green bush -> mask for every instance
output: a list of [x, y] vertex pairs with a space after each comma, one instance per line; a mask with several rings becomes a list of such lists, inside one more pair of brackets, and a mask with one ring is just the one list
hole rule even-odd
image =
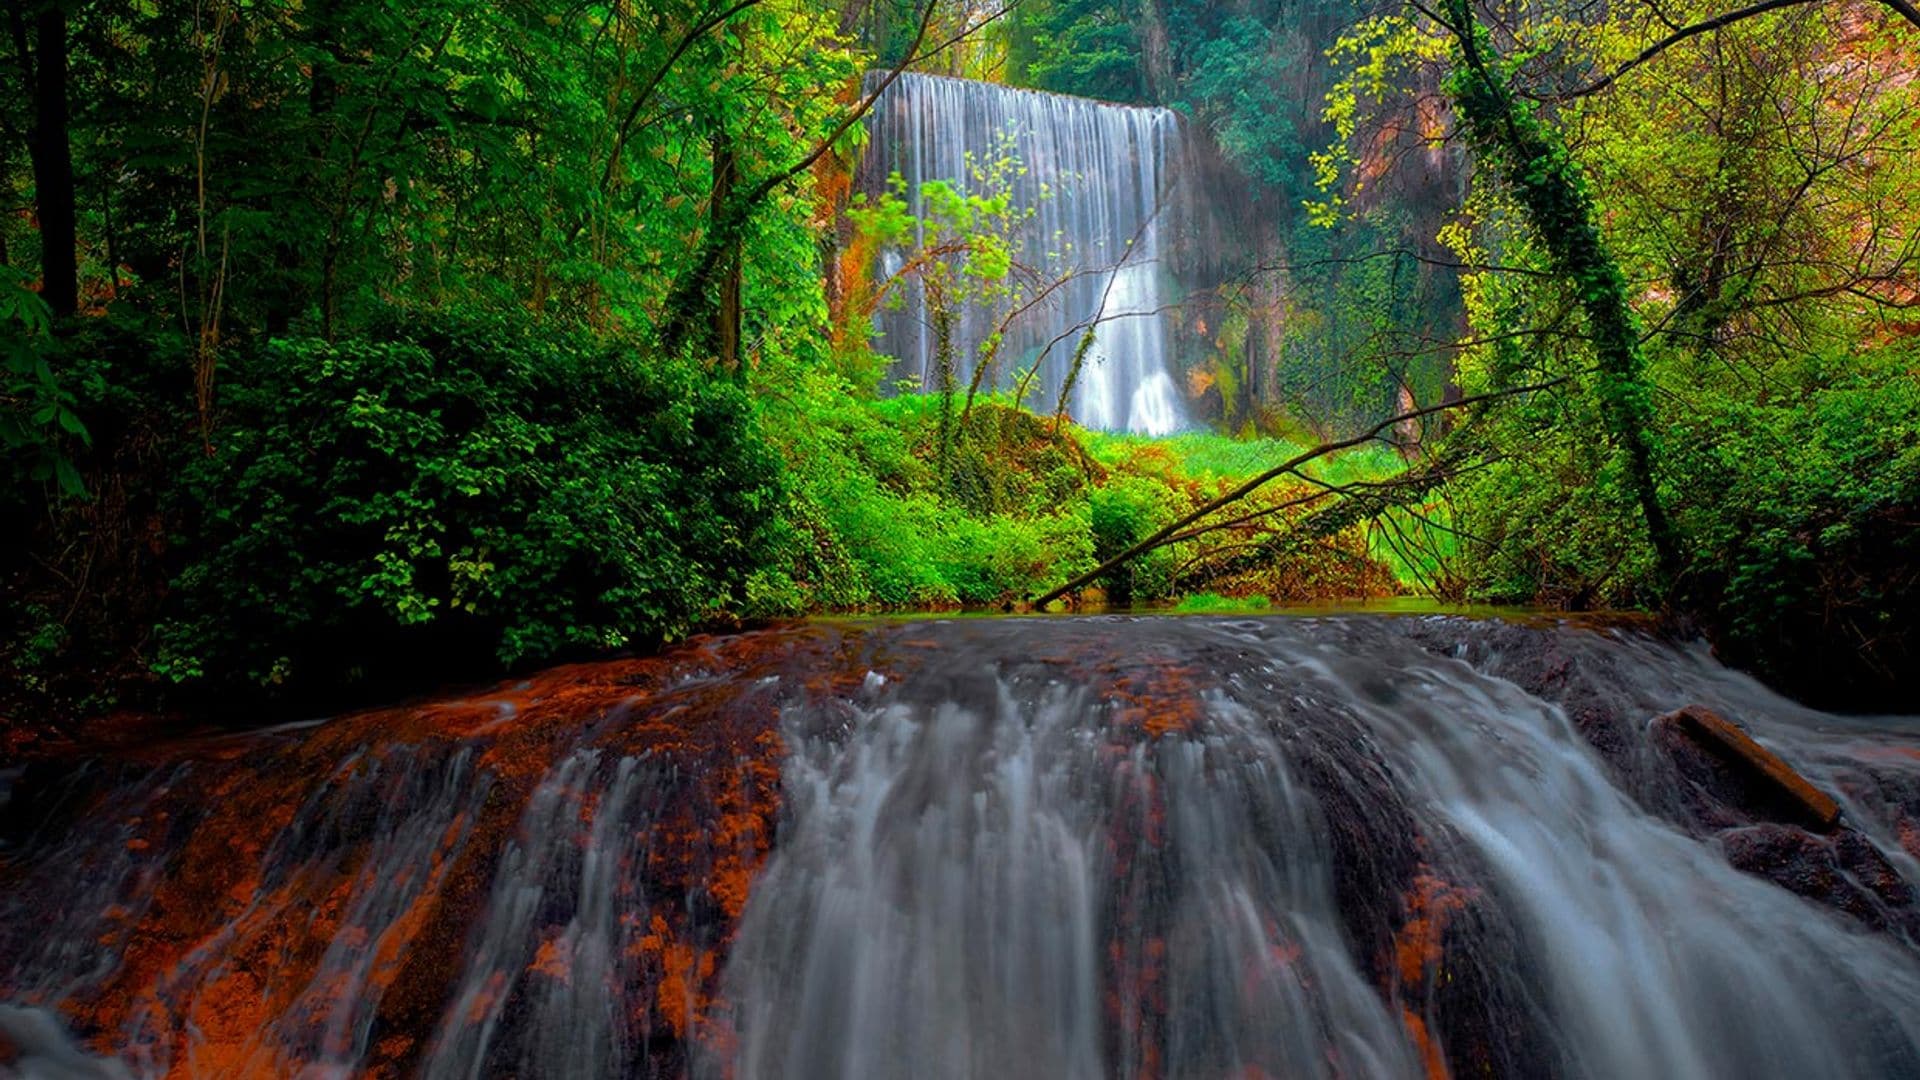
[[0, 494], [0, 505], [17, 500], [24, 485], [51, 485], [60, 495], [84, 495], [84, 483], [61, 443], [75, 440], [84, 445], [89, 436], [74, 408], [76, 401], [72, 388], [60, 378], [48, 358], [54, 346], [50, 313], [38, 295], [25, 288], [19, 272], [0, 263], [0, 473], [8, 479], [6, 494]]
[[1752, 670], [1793, 695], [1835, 707], [1900, 708], [1920, 662], [1920, 390], [1913, 347], [1900, 344], [1802, 356], [1775, 369], [1764, 396], [1744, 386], [1682, 381], [1681, 358], [1663, 357], [1676, 392], [1666, 396], [1657, 435], [1661, 496], [1681, 536], [1685, 564], [1679, 582], [1663, 594], [1641, 516], [1630, 496], [1619, 458], [1578, 400], [1530, 416], [1531, 404], [1508, 410], [1492, 433], [1501, 456], [1453, 485], [1467, 579], [1473, 599], [1579, 607], [1660, 605], [1700, 626], [1726, 661]]
[[1048, 422], [983, 396], [965, 425], [958, 425], [948, 477], [937, 469], [938, 398], [913, 395], [874, 400], [840, 380], [817, 376], [796, 380], [765, 400], [768, 431], [785, 453], [794, 492], [791, 512], [805, 539], [793, 547], [793, 563], [768, 573], [763, 594], [781, 599], [768, 612], [994, 605], [1031, 595], [1091, 565], [1084, 477], [1067, 445], [1048, 436]]
[[[1113, 558], [1161, 528], [1170, 518], [1175, 501], [1167, 486], [1143, 477], [1116, 476], [1090, 493], [1090, 527], [1094, 558], [1100, 562]], [[1172, 577], [1171, 550], [1164, 547], [1127, 563], [1101, 580], [1110, 603], [1125, 605], [1135, 600], [1162, 597], [1170, 590]]]
[[212, 454], [189, 466], [179, 485], [179, 558], [156, 669], [178, 681], [231, 673], [260, 683], [349, 681], [423, 669], [490, 651], [502, 664], [540, 661], [569, 651], [651, 644], [743, 601], [749, 575], [774, 554], [783, 495], [778, 461], [761, 439], [745, 392], [686, 366], [642, 358], [626, 347], [541, 328], [518, 316], [441, 315], [390, 321], [361, 341], [279, 340], [233, 361]]
[[1497, 460], [1454, 485], [1462, 534], [1471, 538], [1464, 563], [1469, 598], [1486, 603], [1537, 604], [1572, 610], [1637, 607], [1655, 601], [1652, 552], [1644, 537], [1638, 508], [1631, 502], [1618, 461], [1605, 456], [1603, 440], [1542, 436], [1530, 440], [1526, 459]]
[[1677, 519], [1688, 533], [1694, 555], [1688, 591], [1727, 660], [1754, 668], [1802, 697], [1829, 704], [1870, 708], [1904, 707], [1903, 693], [1920, 661], [1920, 386], [1909, 373], [1910, 357], [1890, 356], [1886, 371], [1862, 375], [1807, 395], [1792, 408], [1765, 408], [1733, 401], [1702, 401], [1699, 415], [1674, 446]]
[[956, 517], [940, 532], [937, 568], [964, 604], [988, 604], [1011, 599], [1026, 598], [1089, 566], [1090, 542], [1085, 518], [1069, 513], [1038, 517], [998, 514], [982, 517]]

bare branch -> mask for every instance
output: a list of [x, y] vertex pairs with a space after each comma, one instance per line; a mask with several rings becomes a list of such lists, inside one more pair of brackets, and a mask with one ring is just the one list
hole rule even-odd
[[[1546, 100], [1567, 100], [1591, 95], [1607, 88], [1624, 75], [1673, 47], [1692, 38], [1762, 14], [1819, 0], [1762, 0], [1756, 3], [1681, 28], [1648, 46], [1637, 55], [1597, 81], [1577, 89], [1542, 97]], [[1920, 9], [1910, 0], [1878, 0], [1916, 27], [1920, 29]]]
[[1488, 392], [1401, 413], [1383, 420], [1360, 434], [1319, 445], [1249, 479], [1225, 494], [1209, 501], [1096, 567], [1049, 591], [1033, 602], [1035, 608], [1042, 608], [1070, 592], [1094, 581], [1134, 558], [1158, 546], [1170, 537], [1224, 506], [1235, 502], [1279, 477], [1292, 473], [1304, 464], [1325, 456], [1365, 444], [1395, 425], [1450, 410], [1550, 388], [1567, 380], [1563, 377], [1540, 383]]

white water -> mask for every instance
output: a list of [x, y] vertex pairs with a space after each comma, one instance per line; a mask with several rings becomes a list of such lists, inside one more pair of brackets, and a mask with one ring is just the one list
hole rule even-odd
[[[374, 743], [310, 777], [292, 819], [251, 855], [262, 871], [231, 919], [162, 972], [126, 1026], [72, 1043], [59, 1018], [108, 978], [156, 878], [177, 867], [178, 849], [130, 845], [123, 819], [194, 812], [178, 791], [186, 766], [160, 767], [140, 784], [113, 783], [93, 814], [10, 855], [36, 887], [0, 898], [1, 1078], [362, 1074], [372, 1044], [396, 1036], [419, 1040], [418, 1077], [734, 1074], [745, 1077], [1421, 1077], [1431, 1049], [1465, 1075], [1794, 1079], [1920, 1077], [1920, 973], [1910, 887], [1881, 893], [1894, 917], [1881, 931], [1733, 866], [1720, 844], [1669, 805], [1682, 782], [1650, 737], [1649, 718], [1690, 701], [1725, 711], [1843, 803], [1852, 836], [1912, 878], [1900, 837], [1917, 819], [1920, 727], [1911, 717], [1852, 720], [1802, 709], [1697, 653], [1643, 638], [1442, 619], [1159, 619], [977, 619], [861, 629], [862, 669], [813, 658], [779, 676], [714, 671], [715, 704], [779, 725], [784, 818], [738, 924], [714, 928], [726, 945], [706, 1041], [677, 1042], [638, 1019], [661, 990], [638, 939], [690, 898], [648, 873], [664, 815], [727, 771], [608, 741], [630, 727], [699, 731], [686, 698], [567, 727], [514, 814], [427, 1029], [377, 1031], [383, 942], [415, 903], [443, 893], [475, 847], [474, 817], [497, 790], [483, 732], [437, 748]], [[284, 1001], [222, 1071], [162, 1051], [211, 986], [244, 969]], [[339, 933], [307, 966], [278, 964], [264, 917], [318, 900], [340, 905]], [[1434, 919], [1433, 957], [1410, 982], [1399, 957], [1419, 916]], [[1414, 903], [1422, 880], [1456, 900]]]
[[[798, 750], [786, 773], [793, 822], [753, 896], [729, 975], [746, 1043], [734, 1065], [747, 1077], [1092, 1077], [1140, 1074], [1419, 1077], [1420, 1053], [1371, 982], [1334, 882], [1365, 851], [1330, 844], [1330, 833], [1351, 829], [1384, 841], [1412, 823], [1431, 867], [1479, 900], [1461, 929], [1508, 997], [1502, 1022], [1532, 1030], [1520, 1071], [1599, 1077], [1910, 1077], [1920, 1070], [1920, 967], [1911, 951], [1869, 935], [1771, 883], [1736, 871], [1714, 850], [1635, 806], [1558, 709], [1470, 666], [1415, 649], [1383, 626], [1250, 622], [1177, 625], [1174, 655], [1218, 678], [1191, 730], [1148, 741], [1114, 739], [1100, 689], [1048, 676], [1030, 660], [1059, 646], [1044, 629], [998, 624], [991, 647], [969, 654], [965, 628], [950, 633], [940, 687], [875, 696], [849, 730], [788, 726]], [[1151, 1010], [1128, 998], [1143, 979], [1159, 986], [1164, 1028], [1154, 1032], [1125, 1022]], [[1330, 753], [1342, 798], [1301, 780], [1302, 763], [1323, 768]], [[1744, 682], [1748, 695], [1776, 714], [1802, 712]], [[1665, 675], [1676, 670], [1672, 654], [1647, 649]]]
[[[562, 1076], [611, 1076], [623, 1073], [628, 1037], [612, 991], [622, 973], [618, 969], [637, 927], [644, 924], [645, 902], [624, 872], [631, 869], [634, 848], [645, 840], [649, 819], [633, 812], [642, 771], [636, 759], [621, 758], [603, 787], [594, 785], [598, 751], [576, 750], [551, 771], [529, 801], [518, 835], [506, 850], [466, 970], [428, 1050], [420, 1075], [428, 1080], [483, 1077], [503, 1067]], [[569, 916], [562, 932], [543, 943], [539, 921], [543, 906], [563, 905]], [[511, 1032], [506, 1009], [517, 991], [531, 999], [525, 1032]], [[520, 1050], [520, 1061], [488, 1059], [505, 1042]], [[579, 849], [567, 842], [585, 819], [593, 822]], [[536, 965], [536, 952], [544, 946], [550, 960]]]
[[[1031, 407], [1051, 410], [1068, 375], [1075, 347], [1086, 327], [1096, 332], [1069, 405], [1075, 420], [1092, 427], [1166, 435], [1187, 425], [1168, 332], [1172, 296], [1161, 254], [1176, 197], [1182, 148], [1179, 118], [1167, 109], [1126, 107], [951, 78], [905, 73], [882, 97], [869, 119], [870, 142], [863, 168], [868, 187], [877, 188], [892, 171], [901, 173], [917, 211], [920, 184], [944, 179], [968, 188], [975, 163], [1001, 154], [1009, 135], [1023, 171], [1010, 179], [1013, 206], [1034, 211], [1020, 238], [1017, 260], [1037, 275], [1026, 294], [1060, 278], [1071, 279], [1009, 325], [997, 362], [998, 386], [1011, 386], [1016, 372], [1039, 362], [1041, 370]], [[921, 291], [909, 280], [903, 308], [878, 312], [879, 348], [897, 358], [896, 375], [917, 379], [924, 390], [938, 385], [934, 339]], [[981, 347], [1008, 312], [1004, 303], [998, 311], [976, 306], [961, 313], [953, 336], [956, 382], [964, 388], [971, 378]], [[879, 272], [887, 275], [904, 264], [900, 252], [882, 253]]]

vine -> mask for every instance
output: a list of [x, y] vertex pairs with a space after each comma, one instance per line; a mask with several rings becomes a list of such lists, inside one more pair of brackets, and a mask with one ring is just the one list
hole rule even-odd
[[1643, 517], [1664, 587], [1672, 588], [1681, 573], [1682, 558], [1678, 535], [1659, 497], [1654, 475], [1653, 404], [1638, 332], [1626, 292], [1626, 280], [1600, 232], [1594, 202], [1582, 172], [1562, 139], [1538, 118], [1537, 106], [1516, 96], [1506, 81], [1507, 72], [1466, 0], [1447, 0], [1445, 11], [1456, 41], [1456, 62], [1445, 86], [1465, 123], [1468, 141], [1483, 163], [1493, 167], [1511, 190], [1547, 251], [1553, 271], [1573, 283], [1600, 369], [1597, 388], [1604, 423], [1625, 455], [1629, 482]]

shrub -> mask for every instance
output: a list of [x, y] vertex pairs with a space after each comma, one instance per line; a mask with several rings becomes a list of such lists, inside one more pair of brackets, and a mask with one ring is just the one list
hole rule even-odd
[[[1090, 493], [1090, 527], [1094, 559], [1102, 562], [1117, 556], [1163, 526], [1171, 518], [1174, 496], [1164, 485], [1148, 478], [1116, 476]], [[1164, 596], [1171, 587], [1172, 551], [1164, 547], [1125, 564], [1101, 580], [1110, 603], [1125, 605], [1136, 600]]]
[[1550, 603], [1569, 607], [1659, 604], [1699, 625], [1725, 661], [1751, 670], [1791, 694], [1827, 707], [1898, 708], [1910, 700], [1920, 661], [1920, 389], [1912, 345], [1897, 343], [1828, 354], [1813, 352], [1772, 370], [1763, 395], [1745, 386], [1671, 380], [1684, 391], [1665, 395], [1658, 437], [1663, 500], [1682, 538], [1686, 566], [1674, 587], [1663, 595], [1641, 517], [1611, 446], [1590, 421], [1578, 428], [1579, 406], [1528, 418], [1522, 406], [1504, 413], [1495, 432], [1502, 458], [1453, 486], [1474, 599]]
[[939, 569], [964, 604], [988, 604], [1026, 598], [1053, 585], [1060, 578], [1091, 566], [1086, 519], [1071, 513], [1032, 517], [998, 514], [980, 518], [956, 516], [946, 523], [940, 535]]
[[68, 439], [88, 440], [87, 432], [74, 408], [75, 397], [70, 387], [62, 382], [48, 358], [52, 350], [51, 317], [46, 305], [16, 277], [18, 272], [0, 263], [0, 471], [8, 480], [7, 492], [0, 499], [11, 503], [17, 496], [16, 488], [26, 484], [51, 484], [63, 495], [76, 496], [84, 493], [84, 483], [61, 444]]
[[1900, 708], [1910, 701], [1915, 670], [1920, 670], [1920, 390], [1902, 358], [1878, 378], [1864, 376], [1810, 393], [1792, 408], [1762, 408], [1730, 401], [1705, 405], [1684, 439], [1676, 440], [1676, 473], [1687, 478], [1677, 498], [1677, 518], [1689, 531], [1695, 555], [1687, 592], [1726, 660], [1752, 668], [1803, 699], [1840, 707]]
[[488, 650], [503, 664], [538, 661], [574, 650], [644, 645], [678, 634], [743, 598], [749, 574], [772, 555], [782, 493], [778, 461], [760, 438], [746, 394], [691, 367], [642, 359], [627, 347], [539, 327], [521, 317], [458, 314], [391, 320], [360, 341], [279, 340], [236, 360], [228, 373], [214, 454], [190, 465], [180, 483], [178, 563], [156, 669], [178, 681], [228, 673], [266, 684], [411, 675]]

